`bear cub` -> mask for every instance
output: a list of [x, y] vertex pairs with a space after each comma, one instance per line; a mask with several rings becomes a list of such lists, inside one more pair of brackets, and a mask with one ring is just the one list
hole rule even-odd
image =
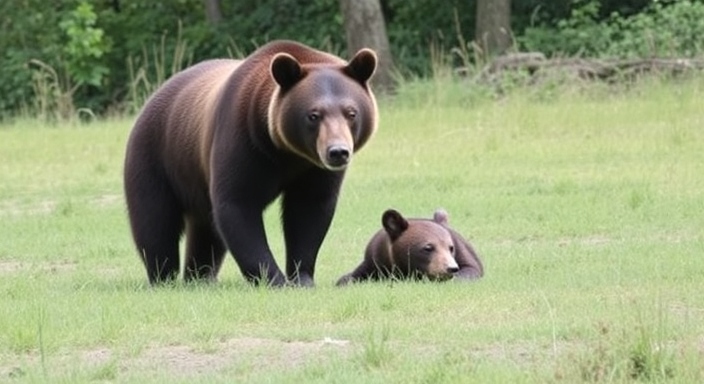
[[449, 227], [448, 214], [443, 210], [437, 210], [432, 219], [422, 219], [406, 218], [396, 210], [388, 209], [382, 216], [383, 228], [374, 235], [366, 247], [364, 259], [360, 265], [351, 272], [341, 277], [337, 282], [338, 286], [365, 280], [424, 278], [440, 281], [452, 279], [474, 280], [483, 276], [483, 266], [473, 247], [458, 233]]

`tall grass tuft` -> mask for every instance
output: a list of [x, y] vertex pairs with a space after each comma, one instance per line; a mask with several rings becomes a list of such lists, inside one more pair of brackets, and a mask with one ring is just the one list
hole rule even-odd
[[364, 366], [371, 369], [377, 368], [381, 368], [390, 363], [394, 356], [394, 355], [389, 346], [390, 330], [389, 325], [383, 325], [380, 330], [373, 328], [368, 332], [366, 341], [363, 346], [363, 350], [361, 355], [361, 359]]
[[169, 58], [166, 48], [167, 35], [162, 35], [159, 45], [152, 47], [151, 52], [144, 46], [140, 57], [127, 57], [127, 63], [130, 79], [128, 86], [128, 96], [126, 100], [125, 112], [129, 114], [137, 113], [149, 97], [171, 76], [188, 66], [192, 61], [192, 53], [186, 40], [182, 38], [182, 27], [180, 22], [174, 50]]
[[675, 378], [674, 362], [675, 354], [666, 337], [667, 324], [664, 320], [663, 308], [661, 306], [656, 317], [656, 324], [652, 324], [642, 318], [638, 318], [634, 326], [618, 330], [607, 324], [599, 323], [597, 327], [598, 333], [597, 340], [592, 344], [587, 344], [574, 359], [573, 363], [579, 368], [581, 380], [592, 382], [608, 382], [633, 380], [658, 382]]
[[71, 85], [69, 78], [63, 79], [52, 66], [36, 59], [31, 59], [30, 64], [37, 69], [32, 72], [32, 85], [34, 92], [34, 104], [29, 112], [38, 119], [46, 122], [69, 121], [77, 117], [77, 111], [73, 101], [73, 95], [77, 89], [77, 85]]

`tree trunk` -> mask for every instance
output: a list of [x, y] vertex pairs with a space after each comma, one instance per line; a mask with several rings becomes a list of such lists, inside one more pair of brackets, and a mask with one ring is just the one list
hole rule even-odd
[[340, 0], [340, 4], [345, 28], [348, 51], [350, 57], [362, 48], [370, 48], [376, 51], [378, 59], [378, 65], [372, 81], [372, 85], [383, 92], [389, 92], [394, 89], [395, 83], [392, 75], [393, 69], [393, 61], [390, 49], [384, 20], [379, 0]]
[[206, 19], [208, 23], [214, 26], [219, 24], [222, 20], [222, 16], [220, 8], [220, 4], [219, 0], [204, 0], [206, 15]]
[[511, 0], [477, 0], [476, 19], [476, 29], [475, 38], [477, 43], [485, 55], [491, 56], [504, 54], [513, 44], [512, 34], [510, 26], [511, 12]]

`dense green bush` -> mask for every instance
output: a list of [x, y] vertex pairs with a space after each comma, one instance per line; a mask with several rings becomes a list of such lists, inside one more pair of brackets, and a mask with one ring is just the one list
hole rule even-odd
[[58, 25], [60, 21], [60, 13], [46, 8], [46, 2], [42, 0], [26, 0], [21, 2], [17, 1], [0, 1], [0, 19], [1, 25], [0, 32], [0, 68], [0, 115], [9, 111], [17, 111], [22, 107], [28, 107], [32, 100], [32, 73], [30, 69], [30, 60], [38, 59], [57, 66], [61, 46], [58, 32], [51, 30], [51, 26]]
[[613, 56], [640, 57], [694, 57], [701, 56], [704, 51], [704, 3], [688, 0], [681, 0], [666, 6], [661, 2], [655, 2], [644, 12], [628, 18], [613, 17], [613, 22], [615, 26], [614, 41], [607, 51], [606, 55]]
[[524, 34], [518, 39], [520, 48], [524, 50], [537, 51], [552, 55], [622, 58], [651, 57], [694, 57], [703, 55], [704, 46], [704, 4], [699, 1], [688, 0], [664, 1], [654, 0], [641, 12], [626, 17], [614, 11], [606, 17], [601, 16], [602, 10], [601, 3], [596, 0], [578, 1], [578, 7], [574, 8], [568, 18], [561, 20], [554, 26], [541, 25], [527, 28]]
[[110, 48], [105, 39], [103, 30], [95, 27], [97, 16], [94, 12], [92, 6], [86, 2], [80, 2], [76, 9], [70, 12], [65, 19], [60, 22], [59, 27], [66, 36], [68, 40], [63, 47], [62, 53], [66, 56], [66, 68], [72, 80], [78, 85], [102, 86], [103, 80], [109, 73], [109, 67], [100, 59]]

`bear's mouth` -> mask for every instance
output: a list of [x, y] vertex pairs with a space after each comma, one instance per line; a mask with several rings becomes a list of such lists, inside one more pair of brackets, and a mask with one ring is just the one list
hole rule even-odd
[[453, 278], [454, 274], [447, 272], [449, 273], [445, 273], [430, 275], [428, 276], [430, 280], [440, 282], [449, 280]]
[[347, 166], [349, 162], [341, 163], [336, 163], [324, 162], [323, 164], [325, 169], [327, 169], [333, 171], [340, 171], [344, 170]]

